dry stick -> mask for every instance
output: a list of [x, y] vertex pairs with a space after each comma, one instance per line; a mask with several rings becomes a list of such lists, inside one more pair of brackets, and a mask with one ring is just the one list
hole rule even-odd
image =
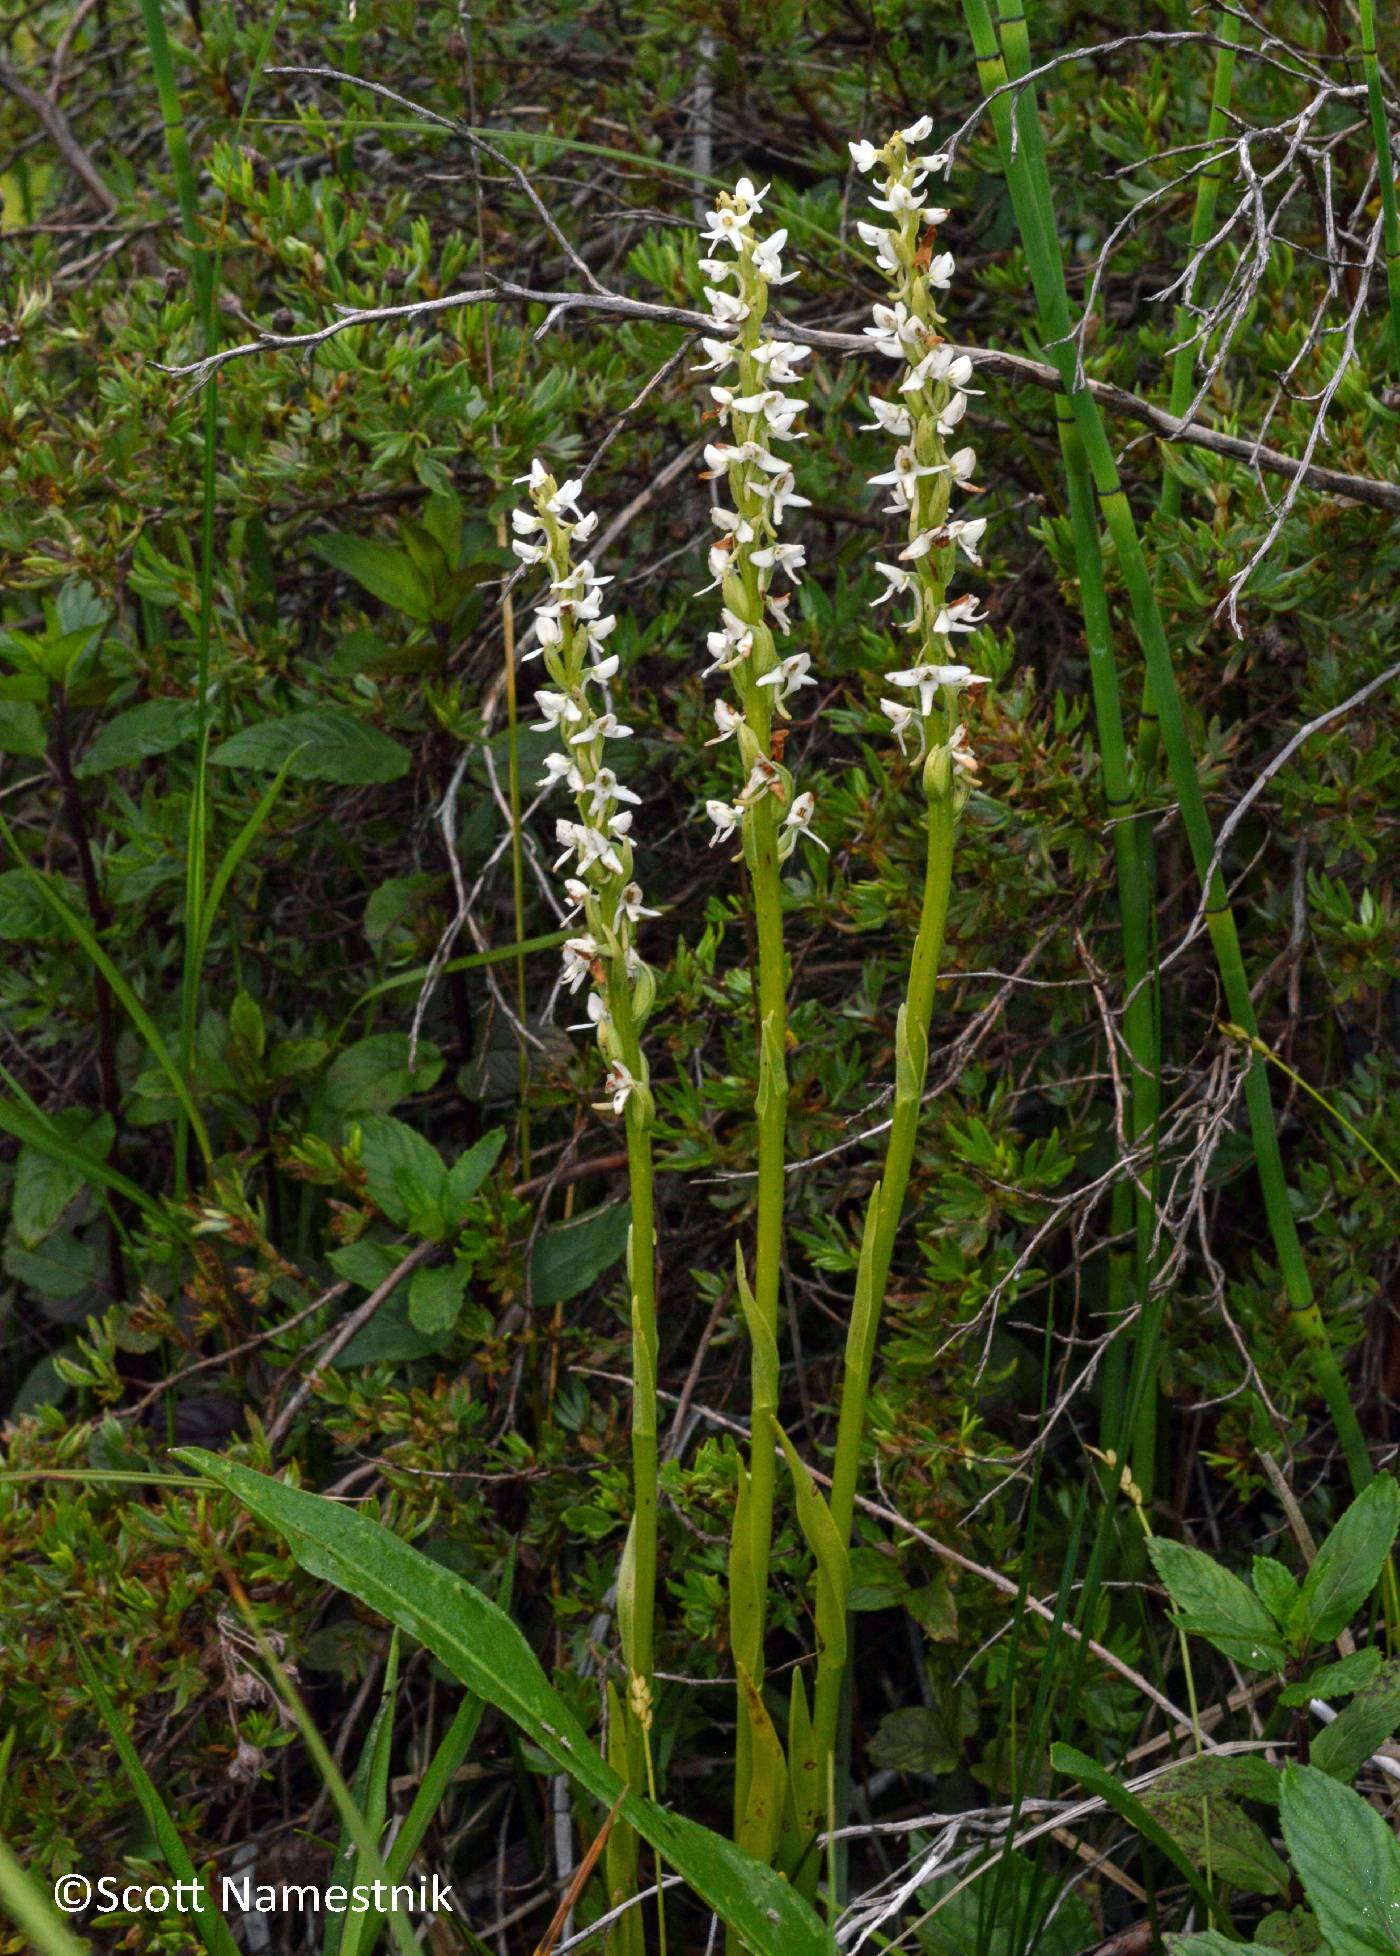
[[114, 213], [119, 209], [118, 200], [92, 160], [76, 139], [66, 117], [56, 103], [21, 80], [7, 64], [0, 64], [0, 84], [34, 115], [63, 159], [107, 212]]
[[[620, 294], [539, 289], [501, 278], [487, 288], [466, 290], [429, 300], [348, 311], [323, 328], [299, 335], [261, 334], [258, 339], [227, 347], [206, 359], [159, 368], [175, 379], [192, 379], [198, 387], [226, 362], [264, 352], [308, 350], [352, 328], [443, 313], [504, 297], [550, 307], [550, 323], [575, 310], [679, 324], [700, 334], [713, 324], [708, 315], [689, 308], [633, 299]], [[1114, 384], [1089, 379], [1086, 390], [1108, 411], [1141, 422], [1168, 441], [1179, 441], [1290, 479], [1303, 478], [1318, 491], [1381, 509], [1400, 510], [1400, 484], [1355, 475], [1297, 459], [1258, 441], [1225, 433], [1196, 420], [1182, 421], [1168, 410]], [[950, 344], [952, 354], [966, 354], [978, 369], [1055, 393], [1066, 391], [1060, 373], [1049, 363], [999, 349]], [[819, 350], [870, 356], [870, 342], [859, 336], [782, 321], [783, 336]]]
[[275, 1447], [317, 1384], [325, 1368], [330, 1365], [359, 1330], [370, 1321], [401, 1281], [438, 1246], [432, 1241], [423, 1241], [410, 1250], [376, 1289], [346, 1317], [320, 1355], [314, 1368], [302, 1382], [267, 1431], [268, 1448]]

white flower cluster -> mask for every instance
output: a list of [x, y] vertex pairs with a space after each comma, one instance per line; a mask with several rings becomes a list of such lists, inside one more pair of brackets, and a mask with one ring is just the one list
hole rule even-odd
[[562, 852], [554, 867], [570, 869], [563, 886], [583, 926], [563, 947], [565, 980], [571, 993], [591, 982], [587, 1016], [609, 1065], [605, 1091], [614, 1114], [632, 1105], [648, 1121], [652, 1112], [646, 1072], [636, 1035], [655, 997], [655, 979], [633, 947], [638, 920], [659, 914], [645, 907], [633, 867], [632, 810], [641, 800], [605, 761], [605, 744], [632, 735], [607, 704], [606, 683], [618, 672], [618, 657], [606, 650], [617, 616], [603, 612], [602, 588], [612, 579], [598, 576], [588, 558], [574, 563], [573, 548], [593, 536], [599, 519], [579, 508], [580, 482], [557, 483], [538, 458], [527, 475], [516, 480], [528, 486], [530, 508], [512, 511], [513, 551], [526, 565], [544, 565], [550, 578], [547, 593], [534, 612], [538, 646], [527, 658], [542, 657], [551, 684], [534, 695], [542, 717], [532, 726], [558, 732], [561, 750], [547, 756], [540, 788], [566, 787], [574, 797], [577, 819], [558, 818], [554, 827]]
[[946, 168], [945, 155], [912, 153], [932, 132], [932, 119], [926, 116], [892, 136], [881, 150], [866, 140], [848, 145], [859, 172], [883, 171], [883, 194], [869, 200], [886, 222], [856, 225], [892, 285], [891, 304], [876, 304], [866, 334], [878, 351], [906, 368], [891, 399], [871, 397], [874, 420], [864, 427], [889, 433], [897, 444], [892, 468], [871, 480], [892, 492], [887, 510], [907, 517], [908, 539], [896, 562], [876, 565], [886, 584], [875, 605], [907, 596], [912, 608], [903, 628], [918, 635], [918, 654], [912, 665], [886, 677], [906, 698], [880, 700], [903, 753], [908, 735], [917, 738], [916, 752], [938, 749], [967, 781], [978, 767], [962, 725], [955, 725], [960, 694], [988, 681], [952, 657], [954, 635], [975, 631], [986, 619], [974, 595], [947, 595], [959, 551], [976, 566], [986, 519], [951, 516], [953, 490], [977, 493], [971, 481], [977, 459], [972, 447], [946, 448], [965, 418], [971, 393], [972, 361], [946, 344], [934, 293], [949, 290], [955, 269], [952, 254], [930, 250], [923, 233], [946, 222], [948, 210], [926, 201], [928, 179]]
[[710, 662], [704, 674], [728, 673], [736, 701], [715, 700], [716, 734], [710, 745], [736, 738], [746, 778], [733, 803], [711, 799], [706, 808], [714, 827], [713, 845], [744, 829], [751, 812], [771, 799], [783, 812], [777, 855], [785, 861], [802, 833], [825, 848], [810, 828], [816, 804], [811, 792], [797, 793], [774, 737], [774, 720], [790, 718], [789, 703], [803, 688], [815, 686], [808, 653], [779, 656], [773, 631], [787, 635], [790, 591], [773, 589], [776, 575], [795, 587], [806, 559], [803, 545], [779, 540], [786, 510], [809, 505], [797, 492], [792, 463], [776, 451], [778, 442], [806, 439], [793, 425], [806, 402], [785, 390], [800, 384], [798, 368], [811, 349], [768, 333], [763, 329], [770, 288], [798, 276], [783, 270], [784, 229], [760, 241], [752, 230], [766, 192], [742, 177], [732, 193], [721, 193], [702, 233], [713, 254], [725, 246], [734, 255], [701, 257], [704, 291], [716, 332], [701, 339], [707, 359], [696, 370], [722, 376], [709, 387], [725, 437], [706, 446], [707, 468], [727, 481], [728, 504], [711, 510], [720, 535], [709, 551], [710, 586], [721, 593], [721, 628], [708, 634]]

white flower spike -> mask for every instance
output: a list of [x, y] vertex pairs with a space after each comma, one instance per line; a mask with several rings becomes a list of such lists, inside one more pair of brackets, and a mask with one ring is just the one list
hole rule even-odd
[[[927, 177], [946, 169], [946, 155], [912, 153], [933, 131], [927, 114], [896, 133], [880, 148], [865, 140], [851, 145], [852, 159], [863, 173], [877, 170], [869, 201], [885, 222], [859, 225], [861, 238], [873, 248], [890, 285], [888, 297], [874, 305], [866, 335], [880, 352], [904, 365], [891, 399], [872, 398], [870, 431], [879, 428], [897, 442], [892, 467], [871, 477], [872, 483], [892, 490], [888, 510], [906, 517], [906, 538], [894, 561], [875, 565], [885, 585], [871, 603], [878, 607], [898, 596], [912, 599], [913, 615], [906, 622], [918, 648], [912, 663], [886, 675], [889, 685], [915, 696], [909, 700], [882, 698], [879, 704], [902, 753], [928, 753], [930, 770], [938, 752], [947, 751], [954, 777], [970, 778], [975, 761], [953, 730], [956, 702], [967, 689], [986, 683], [983, 676], [947, 658], [951, 636], [975, 632], [987, 619], [974, 594], [951, 596], [948, 586], [960, 557], [980, 568], [986, 518], [952, 519], [949, 507], [954, 490], [974, 492], [975, 451], [967, 446], [950, 453], [945, 441], [963, 424], [973, 395], [974, 361], [944, 338], [937, 296], [951, 289], [957, 266], [951, 251], [927, 252], [924, 230], [945, 223], [949, 211], [924, 201]], [[947, 763], [924, 776], [927, 792], [952, 793]]]

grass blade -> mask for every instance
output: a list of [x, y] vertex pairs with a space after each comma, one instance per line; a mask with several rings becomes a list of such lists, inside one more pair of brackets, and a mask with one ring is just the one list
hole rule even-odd
[[69, 1625], [69, 1640], [87, 1689], [97, 1707], [143, 1813], [156, 1838], [165, 1863], [177, 1882], [196, 1884], [193, 1915], [200, 1942], [210, 1956], [239, 1956], [236, 1943], [221, 1913], [204, 1899], [205, 1891], [172, 1818], [150, 1778], [77, 1632]]

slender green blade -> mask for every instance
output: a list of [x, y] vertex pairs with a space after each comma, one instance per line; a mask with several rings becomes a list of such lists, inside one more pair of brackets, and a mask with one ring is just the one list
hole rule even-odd
[[[180, 1456], [210, 1475], [284, 1538], [303, 1568], [358, 1598], [421, 1641], [459, 1678], [512, 1720], [529, 1739], [608, 1810], [617, 1802], [623, 1782], [598, 1754], [583, 1726], [549, 1682], [529, 1645], [509, 1618], [472, 1585], [422, 1555], [365, 1515], [267, 1477], [200, 1449], [180, 1449]], [[780, 1877], [710, 1830], [628, 1792], [621, 1802], [621, 1815], [687, 1882], [757, 1956], [833, 1956], [833, 1938], [808, 1906]]]

